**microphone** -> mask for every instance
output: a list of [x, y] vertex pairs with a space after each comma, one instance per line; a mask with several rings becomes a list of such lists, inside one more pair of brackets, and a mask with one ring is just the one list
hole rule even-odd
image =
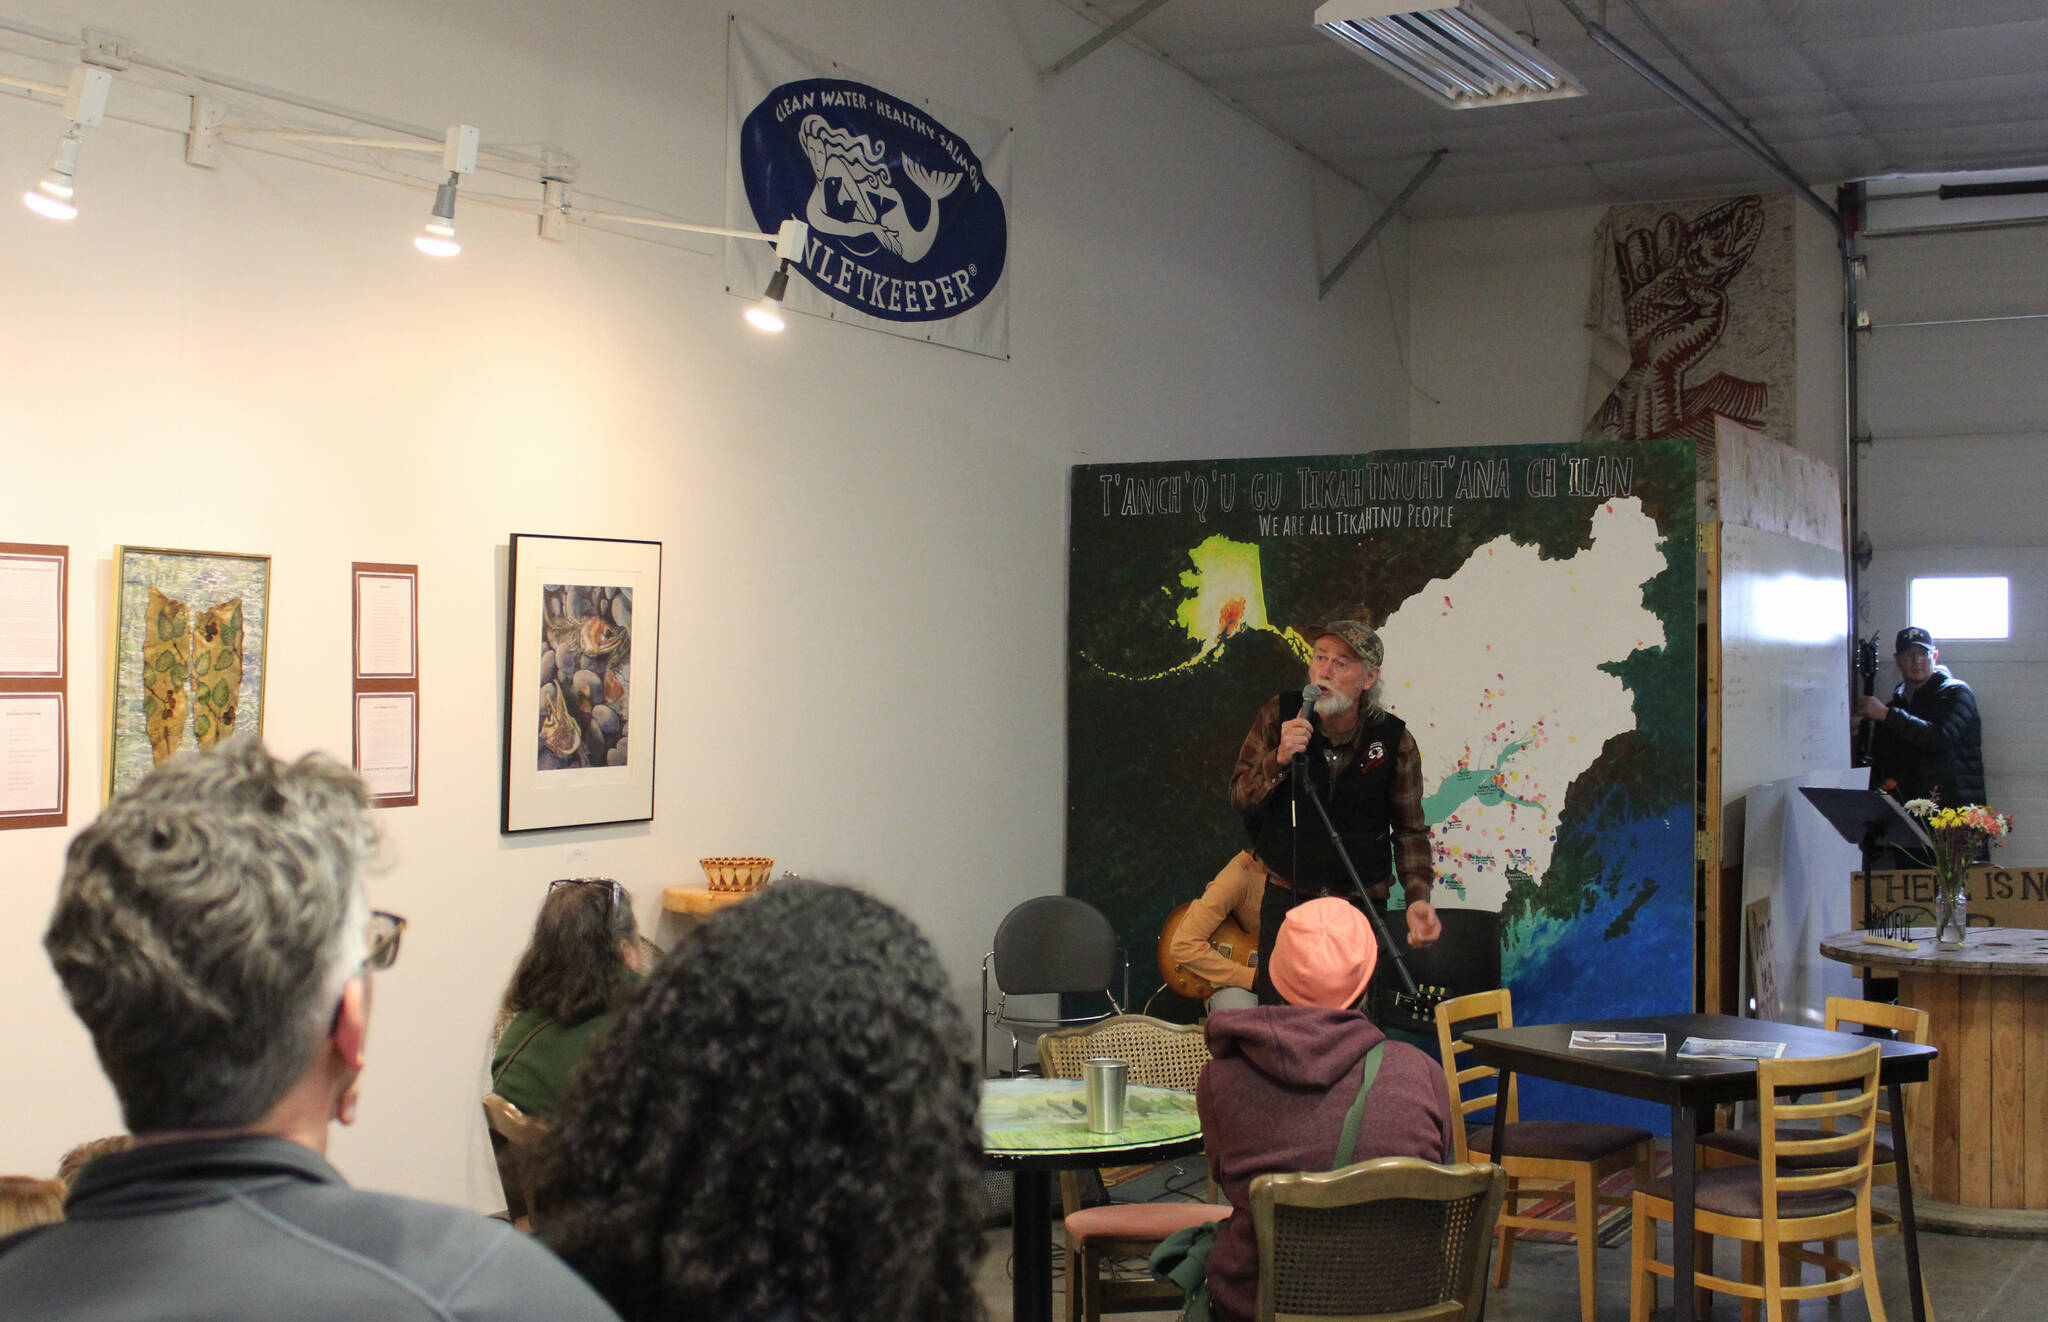
[[[1321, 688], [1311, 681], [1304, 686], [1301, 693], [1302, 705], [1295, 719], [1305, 719], [1313, 722], [1315, 704], [1322, 697]], [[1299, 764], [1302, 754], [1296, 754], [1289, 764]]]

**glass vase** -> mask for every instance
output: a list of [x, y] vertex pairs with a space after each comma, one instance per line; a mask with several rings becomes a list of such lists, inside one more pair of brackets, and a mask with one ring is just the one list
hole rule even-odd
[[1935, 940], [1938, 948], [1960, 948], [1966, 944], [1968, 894], [1960, 885], [1942, 888], [1937, 895], [1935, 903]]

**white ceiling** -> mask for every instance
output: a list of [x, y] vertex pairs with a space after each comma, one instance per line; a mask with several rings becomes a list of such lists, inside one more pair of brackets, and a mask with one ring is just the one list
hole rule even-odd
[[[1418, 217], [1502, 214], [1554, 207], [1775, 190], [1783, 183], [1598, 45], [1558, 0], [1476, 0], [1509, 27], [1536, 34], [1541, 48], [1588, 89], [1583, 98], [1465, 110], [1444, 109], [1313, 29], [1310, 19], [1320, 0], [1169, 0], [1123, 36], [1189, 73], [1279, 136], [1363, 186], [1379, 201], [1390, 200], [1439, 147], [1450, 153], [1403, 210]], [[1932, 173], [2048, 165], [2048, 0], [1636, 0], [1672, 42], [1773, 148], [1828, 200], [1835, 182], [1899, 173]], [[1578, 0], [1579, 7], [1677, 83], [1728, 118], [1726, 108], [1694, 80], [1624, 0]], [[1138, 8], [1140, 0], [1067, 1], [1103, 26]]]

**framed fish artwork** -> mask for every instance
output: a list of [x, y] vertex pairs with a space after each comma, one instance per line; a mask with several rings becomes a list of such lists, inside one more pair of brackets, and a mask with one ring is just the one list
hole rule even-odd
[[652, 820], [654, 805], [654, 764], [662, 543], [514, 533], [509, 562], [507, 693], [501, 830], [506, 833]]
[[263, 555], [118, 545], [114, 553], [111, 686], [106, 784], [108, 798], [126, 790], [167, 759], [189, 749], [208, 749], [241, 733], [261, 738], [264, 706], [271, 560]]

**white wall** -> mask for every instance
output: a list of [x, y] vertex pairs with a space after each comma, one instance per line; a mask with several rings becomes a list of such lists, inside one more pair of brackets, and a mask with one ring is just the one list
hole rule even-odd
[[1577, 208], [1501, 217], [1417, 222], [1411, 233], [1415, 394], [1411, 403], [1410, 443], [1415, 446], [1578, 441], [1589, 412], [1586, 400], [1592, 333], [1584, 324], [1592, 271], [1594, 231], [1603, 213], [1601, 208]]
[[[0, 205], [0, 287], [9, 291], [0, 410], [0, 539], [71, 546], [73, 826], [93, 816], [103, 772], [109, 557], [115, 543], [271, 553], [275, 566], [266, 738], [280, 752], [348, 748], [348, 562], [389, 559], [421, 565], [422, 806], [382, 814], [390, 858], [371, 899], [412, 919], [400, 968], [379, 980], [363, 1117], [334, 1153], [359, 1184], [449, 1199], [465, 1197], [481, 1040], [546, 878], [574, 870], [621, 876], [647, 923], [664, 885], [696, 881], [701, 854], [767, 852], [781, 869], [872, 887], [925, 925], [970, 1005], [979, 954], [1010, 904], [1062, 886], [1065, 476], [1072, 461], [1364, 449], [1400, 444], [1410, 431], [1384, 283], [1370, 260], [1321, 303], [1314, 278], [1375, 210], [1176, 74], [1118, 45], [1049, 84], [1034, 73], [1092, 30], [1049, 0], [987, 6], [904, 0], [848, 8], [800, 0], [757, 0], [743, 13], [878, 80], [1014, 124], [1011, 362], [999, 362], [799, 317], [779, 340], [744, 329], [710, 240], [673, 247], [579, 231], [562, 247], [535, 239], [532, 219], [465, 203], [462, 258], [437, 264], [410, 250], [427, 194], [232, 147], [214, 172], [185, 166], [181, 136], [117, 121], [92, 132], [79, 168], [80, 219], [60, 227]], [[288, 7], [238, 0], [166, 8], [143, 0], [22, 1], [6, 16], [50, 29], [112, 28], [156, 55], [417, 123], [477, 122], [490, 142], [557, 144], [584, 162], [579, 189], [721, 224], [725, 7], [665, 4], [374, 3]], [[512, 531], [656, 538], [665, 544], [658, 797], [653, 824], [507, 838], [497, 834], [505, 542]], [[47, 1171], [69, 1144], [118, 1128], [117, 1110], [38, 947], [69, 831], [0, 832], [1, 1170]], [[34, 179], [61, 128], [53, 108], [0, 97], [0, 181]], [[177, 126], [179, 106], [122, 81], [112, 113]], [[1386, 238], [1396, 288], [1406, 279], [1403, 225]]]

